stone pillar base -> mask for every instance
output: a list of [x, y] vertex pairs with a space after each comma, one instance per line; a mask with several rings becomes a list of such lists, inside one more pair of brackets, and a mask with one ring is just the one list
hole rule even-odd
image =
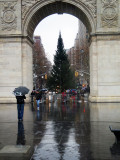
[[104, 102], [108, 103], [110, 102], [111, 103], [120, 103], [120, 97], [97, 97], [89, 96], [89, 101], [95, 103], [101, 103], [99, 102], [104, 103]]
[[0, 159], [3, 160], [9, 160], [7, 159], [12, 160], [17, 160], [15, 159], [20, 160], [29, 160], [31, 157], [33, 153], [34, 152], [33, 147], [32, 147], [28, 145], [23, 146], [21, 145], [8, 145], [4, 147], [0, 150]]

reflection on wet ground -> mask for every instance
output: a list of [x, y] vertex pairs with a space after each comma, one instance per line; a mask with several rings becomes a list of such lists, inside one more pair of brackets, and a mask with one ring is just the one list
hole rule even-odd
[[[32, 158], [33, 160], [40, 159], [60, 160], [64, 159], [67, 160], [69, 159], [74, 160], [89, 158], [91, 157], [91, 153], [89, 149], [88, 144], [90, 145], [90, 138], [88, 134], [89, 134], [90, 130], [89, 119], [87, 119], [87, 114], [89, 118], [89, 111], [85, 109], [89, 107], [87, 103], [82, 106], [81, 107], [80, 103], [73, 102], [73, 104], [64, 104], [64, 103], [60, 105], [51, 104], [51, 103], [47, 106], [41, 106], [39, 111], [36, 112], [36, 117], [35, 115], [36, 122], [35, 131], [39, 138], [37, 138], [38, 142], [37, 143], [35, 152]], [[38, 128], [39, 126], [39, 130], [38, 132]]]
[[16, 144], [19, 145], [25, 145], [25, 140], [24, 127], [23, 122], [18, 122], [18, 131]]
[[11, 144], [34, 145], [35, 150], [31, 160], [120, 160], [120, 143], [116, 141], [114, 134], [110, 131], [109, 126], [116, 129], [120, 129], [120, 103], [88, 103], [86, 98], [78, 101], [74, 101], [71, 105], [70, 103], [64, 104], [65, 103], [59, 104], [57, 102], [47, 105], [41, 104], [40, 110], [34, 110], [31, 106], [26, 104], [25, 109], [24, 118], [24, 122], [17, 123], [17, 116], [16, 105], [0, 105], [0, 148], [6, 145]]

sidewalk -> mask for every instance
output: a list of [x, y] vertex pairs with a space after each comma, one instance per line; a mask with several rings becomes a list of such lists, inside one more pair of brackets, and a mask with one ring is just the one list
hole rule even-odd
[[[37, 110], [33, 111], [30, 104], [25, 104], [24, 120], [23, 123], [19, 122], [18, 124], [17, 115], [17, 104], [0, 104], [0, 160], [43, 160], [41, 159], [48, 160], [85, 160], [120, 160], [120, 147], [119, 143], [115, 143], [115, 138], [114, 134], [110, 132], [109, 126], [112, 126], [114, 128], [118, 128], [120, 125], [120, 103], [113, 104], [109, 103], [88, 103], [84, 98], [79, 104], [76, 100], [75, 103], [56, 103], [49, 103], [48, 105], [40, 104], [40, 109], [38, 112]], [[31, 159], [32, 153], [33, 155]]]
[[[20, 125], [20, 121], [18, 124], [17, 115], [17, 105], [15, 104], [0, 104], [0, 160], [20, 160], [29, 160], [31, 156], [33, 153], [33, 146], [34, 146], [33, 142], [34, 132], [33, 134], [34, 128], [34, 115], [31, 109], [31, 108], [30, 104], [25, 104], [24, 116], [24, 120]], [[19, 143], [23, 143], [23, 139], [24, 141], [24, 145], [22, 145]], [[21, 128], [21, 124], [22, 126], [22, 131]], [[18, 143], [19, 145], [16, 144]]]

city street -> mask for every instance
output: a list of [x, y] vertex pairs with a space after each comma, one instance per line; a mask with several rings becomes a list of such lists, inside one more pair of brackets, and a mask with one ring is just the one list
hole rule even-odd
[[[24, 119], [23, 123], [21, 122], [18, 123], [17, 116], [17, 109], [16, 104], [0, 104], [0, 149], [6, 146], [12, 145], [24, 147], [25, 146], [30, 146], [34, 148], [31, 160], [120, 160], [120, 144], [116, 142], [114, 134], [110, 131], [109, 126], [116, 129], [120, 129], [120, 103], [88, 103], [87, 97], [82, 99], [76, 100], [71, 103], [68, 102], [67, 104], [63, 103], [61, 104], [56, 101], [47, 105], [40, 103], [40, 111], [35, 109], [29, 104], [25, 104]], [[12, 154], [12, 159], [14, 159], [15, 154]], [[0, 159], [2, 160], [2, 155], [0, 152]], [[9, 160], [10, 159], [10, 155], [6, 158]]]

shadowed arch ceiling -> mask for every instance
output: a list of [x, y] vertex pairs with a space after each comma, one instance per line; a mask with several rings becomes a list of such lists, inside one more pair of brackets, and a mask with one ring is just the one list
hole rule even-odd
[[90, 33], [92, 31], [91, 26], [87, 17], [85, 14], [85, 13], [75, 6], [71, 4], [63, 2], [58, 2], [60, 1], [52, 3], [46, 5], [39, 9], [34, 14], [30, 20], [27, 28], [27, 33], [32, 39], [34, 31], [39, 22], [43, 19], [48, 16], [56, 13], [61, 14], [65, 13], [70, 14], [76, 17], [82, 21], [87, 28]]

